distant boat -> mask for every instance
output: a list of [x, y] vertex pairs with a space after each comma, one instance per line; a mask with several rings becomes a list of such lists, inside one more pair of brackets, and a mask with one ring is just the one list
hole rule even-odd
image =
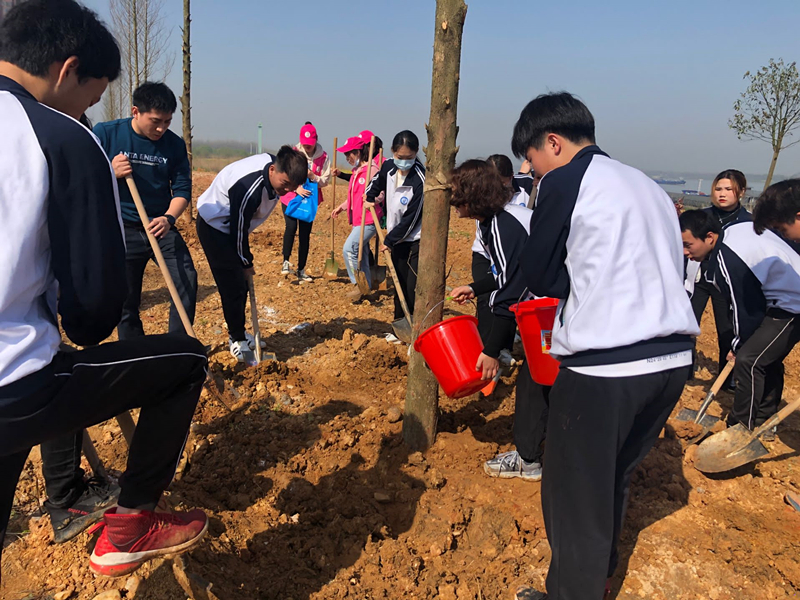
[[653, 177], [653, 181], [659, 184], [668, 185], [682, 185], [686, 184], [686, 180], [679, 178], [669, 178], [661, 176]]
[[704, 196], [709, 196], [701, 191], [702, 185], [702, 179], [700, 179], [698, 183], [698, 188], [694, 190], [686, 189], [682, 189], [682, 193], [689, 195]]

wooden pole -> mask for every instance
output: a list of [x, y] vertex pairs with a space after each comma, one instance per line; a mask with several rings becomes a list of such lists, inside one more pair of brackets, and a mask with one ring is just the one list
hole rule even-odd
[[[450, 208], [449, 174], [455, 166], [457, 129], [457, 106], [459, 86], [462, 36], [467, 10], [464, 0], [437, 0], [436, 8], [433, 56], [431, 108], [429, 123], [426, 127], [429, 144], [424, 148], [427, 164], [418, 274], [414, 315], [424, 315], [433, 309], [427, 323], [431, 325], [441, 320], [443, 308], [437, 305], [445, 295], [446, 263]], [[414, 450], [423, 450], [431, 446], [435, 440], [438, 412], [438, 383], [425, 365], [422, 357], [411, 349], [403, 428], [404, 441]], [[418, 337], [421, 323], [417, 321], [413, 327], [413, 337]]]
[[[186, 145], [188, 159], [191, 173], [193, 165], [192, 138], [191, 111], [191, 44], [190, 40], [191, 12], [190, 0], [184, 0], [183, 5], [184, 19], [183, 30], [182, 53], [183, 86], [181, 99], [181, 103], [183, 138]], [[194, 221], [193, 204], [192, 199], [190, 194], [189, 200], [188, 215], [190, 222]]]

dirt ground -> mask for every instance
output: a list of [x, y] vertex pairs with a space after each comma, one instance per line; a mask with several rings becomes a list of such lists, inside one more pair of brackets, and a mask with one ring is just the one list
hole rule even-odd
[[[200, 281], [196, 327], [200, 340], [213, 345], [210, 364], [215, 377], [227, 381], [235, 391], [227, 396], [232, 411], [204, 391], [187, 446], [189, 464], [170, 488], [170, 500], [178, 506], [205, 508], [212, 520], [205, 543], [185, 557], [186, 572], [214, 595], [223, 600], [279, 599], [284, 600], [411, 598], [450, 600], [510, 599], [518, 585], [542, 585], [550, 556], [540, 509], [540, 483], [491, 479], [483, 473], [482, 462], [511, 446], [514, 376], [504, 378], [493, 396], [441, 401], [440, 432], [435, 445], [425, 454], [408, 453], [401, 435], [407, 361], [406, 348], [386, 342], [393, 302], [389, 292], [354, 306], [343, 297], [350, 285], [344, 275], [332, 281], [320, 277], [330, 248], [329, 221], [317, 218], [308, 269], [316, 281], [304, 285], [280, 274], [283, 219], [276, 213], [253, 237], [260, 324], [270, 349], [279, 360], [245, 370], [229, 357], [219, 297], [196, 237], [185, 224], [182, 229], [193, 253]], [[682, 450], [690, 431], [672, 420], [635, 476], [621, 548], [622, 561], [614, 582], [616, 599], [729, 600], [796, 598], [800, 595], [800, 515], [783, 503], [784, 492], [800, 490], [800, 418], [793, 416], [783, 425], [767, 459], [729, 474], [709, 478], [693, 468], [693, 450]], [[91, 598], [108, 591], [108, 598], [186, 599], [170, 560], [150, 562], [129, 579], [109, 580], [92, 576], [87, 559], [94, 540], [87, 534], [59, 547], [52, 543], [48, 518], [35, 518], [45, 492], [37, 452], [33, 453], [20, 483], [11, 537], [3, 556], [1, 598]], [[679, 405], [697, 409], [711, 383], [716, 351], [712, 320], [706, 315], [699, 344], [700, 376], [689, 383]], [[142, 312], [147, 332], [164, 332], [169, 296], [154, 265], [147, 272]], [[453, 220], [450, 236], [450, 286], [469, 281], [472, 223]], [[126, 449], [117, 423], [108, 422], [90, 430], [104, 461], [116, 472], [123, 471]], [[800, 391], [800, 361], [795, 351], [787, 361], [786, 399]], [[710, 412], [717, 415], [728, 411], [733, 397], [724, 392]], [[195, 194], [206, 188], [214, 174], [196, 173]], [[338, 221], [336, 252], [339, 266], [346, 225]]]

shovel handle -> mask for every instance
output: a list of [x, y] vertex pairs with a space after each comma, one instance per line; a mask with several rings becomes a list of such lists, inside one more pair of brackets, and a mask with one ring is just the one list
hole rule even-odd
[[[338, 137], [334, 137], [333, 148], [333, 170], [337, 170], [337, 155]], [[339, 178], [335, 176], [332, 182], [332, 209], [336, 209], [336, 180]], [[335, 253], [335, 243], [334, 239], [335, 235], [335, 226], [334, 219], [331, 219], [331, 252]]]
[[[395, 291], [399, 299], [406, 318], [411, 326], [413, 324], [412, 319], [399, 278], [397, 275], [390, 251], [386, 250], [386, 260], [395, 284]], [[372, 206], [370, 209], [381, 245], [385, 245], [385, 237], [382, 229], [380, 226], [375, 209]]]
[[261, 340], [260, 329], [258, 318], [258, 311], [253, 276], [248, 272], [246, 275], [248, 287], [248, 291], [251, 313], [251, 320], [254, 334], [255, 344], [255, 355], [256, 359], [260, 364], [262, 357], [261, 347], [260, 344]]
[[752, 432], [751, 441], [757, 438], [766, 431], [777, 425], [792, 413], [796, 411], [800, 406], [800, 396], [795, 401], [787, 405], [762, 425]]
[[735, 359], [728, 362], [719, 375], [703, 402], [693, 423], [700, 423], [713, 399], [720, 390], [725, 381], [732, 371], [735, 364]]
[[157, 240], [149, 231], [150, 220], [146, 212], [137, 187], [132, 175], [127, 175], [125, 179], [154, 254], [157, 263], [161, 271], [167, 286], [173, 303], [179, 315], [187, 334], [193, 338], [197, 337], [187, 314], [166, 264]]

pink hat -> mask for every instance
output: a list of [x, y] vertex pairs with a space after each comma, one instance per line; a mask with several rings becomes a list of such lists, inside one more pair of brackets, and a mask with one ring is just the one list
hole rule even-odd
[[374, 133], [369, 130], [365, 130], [360, 133], [359, 132], [358, 138], [360, 138], [365, 144], [369, 144], [371, 140], [371, 139], [374, 135]]
[[300, 133], [300, 144], [310, 145], [314, 145], [317, 143], [318, 137], [316, 129], [312, 124], [306, 124], [301, 128]]
[[344, 145], [337, 149], [338, 152], [346, 153], [363, 148], [367, 144], [359, 137], [351, 137], [346, 140]]

